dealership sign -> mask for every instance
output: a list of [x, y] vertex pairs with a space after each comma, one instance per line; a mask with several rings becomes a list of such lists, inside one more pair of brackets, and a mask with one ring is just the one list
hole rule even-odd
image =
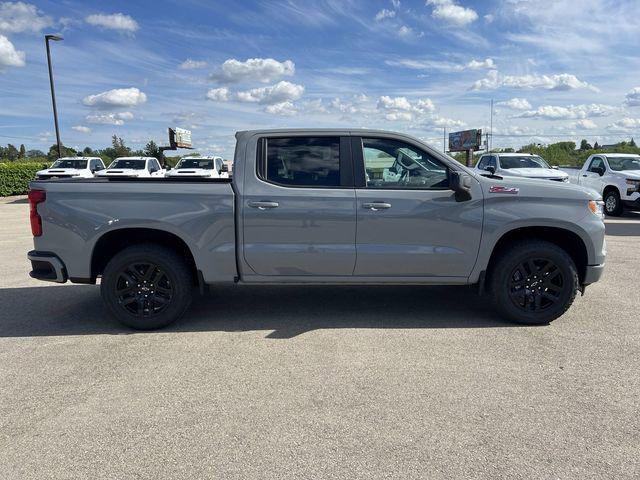
[[473, 129], [469, 130], [449, 133], [449, 152], [461, 151], [478, 150], [481, 148], [482, 140], [482, 129]]

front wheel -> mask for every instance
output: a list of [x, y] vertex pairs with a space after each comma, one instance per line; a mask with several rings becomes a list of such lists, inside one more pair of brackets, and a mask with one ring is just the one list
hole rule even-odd
[[502, 253], [495, 263], [491, 271], [491, 287], [498, 311], [506, 318], [519, 323], [532, 325], [547, 324], [564, 314], [573, 303], [579, 288], [579, 281], [576, 267], [570, 256], [557, 245], [544, 241], [531, 240], [513, 244]]
[[122, 323], [135, 329], [148, 330], [161, 328], [174, 322], [182, 316], [191, 303], [193, 291], [192, 278], [184, 260], [170, 249], [152, 244], [144, 244], [126, 248], [114, 256], [104, 270], [101, 283], [101, 295], [109, 312]]
[[623, 207], [621, 199], [619, 193], [615, 190], [609, 190], [604, 196], [604, 206], [605, 214], [609, 216], [618, 216], [622, 215], [623, 211]]

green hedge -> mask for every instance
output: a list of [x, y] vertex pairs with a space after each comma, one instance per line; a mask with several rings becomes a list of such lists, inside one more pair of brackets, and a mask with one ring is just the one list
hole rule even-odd
[[19, 195], [28, 193], [28, 183], [35, 178], [35, 173], [40, 170], [48, 168], [48, 164], [41, 162], [33, 162], [29, 163], [23, 162], [13, 162], [9, 163], [0, 163], [0, 196]]

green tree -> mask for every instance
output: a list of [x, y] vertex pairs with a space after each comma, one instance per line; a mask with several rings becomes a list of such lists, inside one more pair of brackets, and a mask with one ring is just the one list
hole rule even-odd
[[26, 149], [24, 144], [21, 144], [19, 150], [19, 158], [25, 158], [26, 154]]
[[26, 156], [27, 158], [46, 157], [46, 155], [43, 151], [36, 149], [31, 149], [26, 152]]
[[591, 150], [592, 148], [592, 146], [588, 143], [586, 139], [582, 139], [581, 142], [580, 146], [580, 150], [584, 151], [585, 150]]
[[637, 146], [632, 136], [630, 143], [629, 141], [629, 146], [633, 147], [637, 147]]
[[10, 144], [8, 144], [6, 150], [6, 158], [10, 161], [15, 161], [18, 157], [19, 159], [19, 151], [14, 145]]
[[84, 148], [82, 152], [84, 156], [90, 156], [94, 155], [94, 151], [88, 146]]
[[157, 145], [153, 140], [150, 140], [146, 145], [143, 151], [144, 156], [152, 157], [156, 158], [160, 162], [162, 162], [161, 153], [158, 146]]
[[600, 149], [600, 146], [597, 141], [594, 144], [593, 148], [596, 150]]
[[130, 150], [125, 144], [124, 140], [120, 137], [114, 134], [112, 137], [112, 146], [115, 151], [116, 157], [126, 156], [130, 155]]
[[[50, 162], [53, 162], [59, 158], [57, 144], [53, 144], [50, 148], [47, 154], [47, 157]], [[69, 147], [62, 145], [61, 148], [61, 153], [62, 157], [72, 157], [77, 155], [77, 152], [73, 149]]]

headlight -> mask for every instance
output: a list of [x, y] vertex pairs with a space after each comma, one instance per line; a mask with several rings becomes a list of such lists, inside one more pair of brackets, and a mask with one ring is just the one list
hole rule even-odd
[[592, 213], [600, 218], [604, 219], [604, 202], [602, 201], [597, 201], [591, 200], [588, 204], [588, 208]]
[[565, 177], [561, 180], [565, 183], [569, 183], [569, 178], [567, 177]]
[[635, 192], [640, 192], [640, 180], [632, 179], [626, 179], [627, 191], [627, 195], [629, 195]]

